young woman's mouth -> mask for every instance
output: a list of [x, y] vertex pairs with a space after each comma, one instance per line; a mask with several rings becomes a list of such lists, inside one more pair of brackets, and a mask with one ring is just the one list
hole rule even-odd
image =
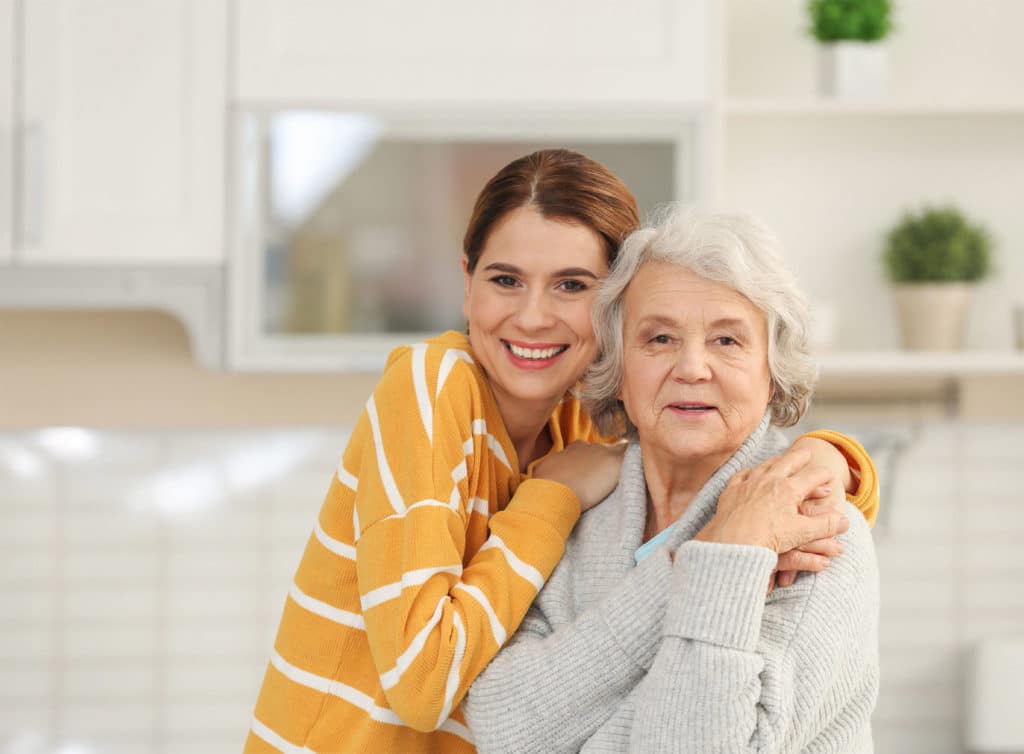
[[551, 364], [570, 347], [566, 344], [524, 343], [515, 343], [505, 340], [500, 340], [513, 363], [524, 368], [542, 368]]

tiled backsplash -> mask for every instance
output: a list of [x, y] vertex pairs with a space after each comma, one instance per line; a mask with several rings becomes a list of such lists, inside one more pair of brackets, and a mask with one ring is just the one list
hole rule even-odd
[[[217, 754], [240, 751], [287, 588], [348, 433], [341, 428], [235, 432], [94, 432], [67, 428], [0, 434], [0, 678], [0, 752], [82, 754]], [[1024, 427], [933, 422], [913, 427], [864, 427], [864, 438], [899, 436], [907, 441], [892, 479], [885, 517], [875, 532], [882, 575], [882, 691], [874, 719], [878, 754], [951, 754], [962, 750], [963, 675], [967, 648], [978, 639], [1024, 632], [1024, 501], [1020, 471], [1024, 466]], [[875, 457], [886, 468], [883, 444]]]

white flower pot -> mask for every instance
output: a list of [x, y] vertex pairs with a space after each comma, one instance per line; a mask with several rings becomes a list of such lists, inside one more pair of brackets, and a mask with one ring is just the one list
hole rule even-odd
[[821, 95], [842, 99], [863, 100], [881, 99], [886, 95], [888, 74], [887, 47], [882, 42], [865, 42], [843, 41], [821, 45], [819, 52], [819, 82]]
[[893, 286], [899, 318], [903, 347], [910, 350], [955, 350], [963, 347], [967, 315], [973, 291], [973, 283], [918, 283]]

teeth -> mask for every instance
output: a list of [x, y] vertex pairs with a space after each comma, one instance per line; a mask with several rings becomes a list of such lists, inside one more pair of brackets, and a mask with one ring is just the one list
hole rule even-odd
[[559, 346], [543, 349], [538, 349], [522, 348], [508, 342], [509, 349], [517, 358], [540, 360], [550, 358], [565, 350], [566, 346]]

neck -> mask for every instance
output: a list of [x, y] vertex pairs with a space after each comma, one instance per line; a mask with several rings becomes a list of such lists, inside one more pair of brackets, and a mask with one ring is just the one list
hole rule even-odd
[[651, 538], [670, 526], [683, 515], [697, 494], [726, 459], [720, 457], [693, 459], [680, 459], [665, 455], [657, 449], [647, 447], [641, 442], [642, 460], [648, 493], [648, 513], [645, 529], [645, 540]]

